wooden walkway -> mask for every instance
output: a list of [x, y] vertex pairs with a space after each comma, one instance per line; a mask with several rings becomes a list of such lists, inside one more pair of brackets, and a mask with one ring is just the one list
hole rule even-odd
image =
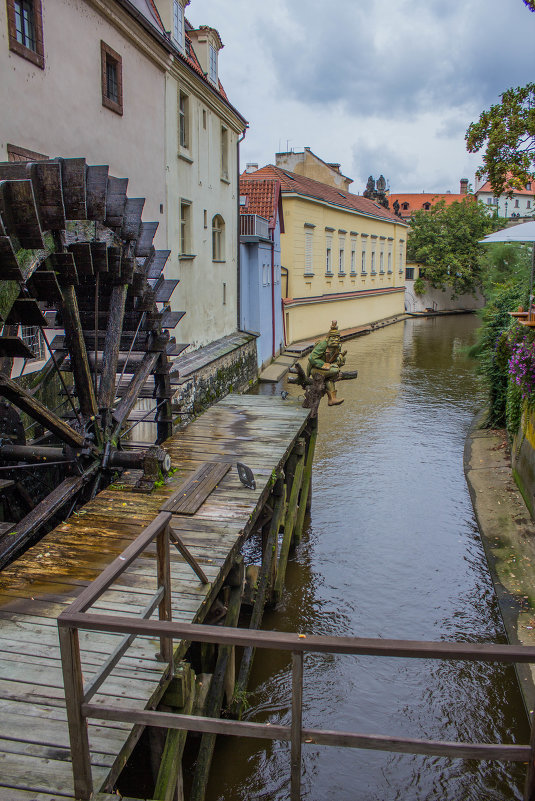
[[[307, 413], [291, 399], [230, 395], [164, 444], [177, 471], [163, 487], [143, 495], [124, 485], [106, 489], [67, 522], [59, 526], [0, 575], [0, 801], [63, 801], [74, 797], [56, 617], [154, 518], [165, 501], [204, 461], [232, 462], [232, 467], [194, 516], [174, 515], [172, 525], [201, 566], [211, 583], [203, 586], [191, 568], [174, 549], [172, 555], [173, 619], [186, 622], [202, 622], [241, 546], [249, 534], [270, 490], [271, 473], [283, 464], [306, 423]], [[94, 697], [93, 703], [135, 704], [141, 708], [155, 705], [166, 688], [161, 680], [164, 666], [155, 659], [160, 641], [138, 638]], [[140, 727], [98, 720], [89, 722], [94, 783], [96, 788], [111, 788], [141, 733]], [[102, 613], [140, 615], [156, 589], [154, 554], [149, 551], [136, 562], [92, 609]], [[95, 674], [122, 638], [117, 635], [80, 632], [85, 679]], [[241, 486], [235, 467], [236, 461], [243, 461], [253, 470], [257, 484], [255, 491]]]

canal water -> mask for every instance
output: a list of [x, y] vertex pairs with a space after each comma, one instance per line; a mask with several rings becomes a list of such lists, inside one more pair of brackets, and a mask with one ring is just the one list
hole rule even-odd
[[[347, 370], [359, 369], [358, 380], [338, 385], [344, 405], [330, 409], [322, 402], [314, 471], [312, 511], [303, 540], [289, 567], [285, 595], [277, 609], [265, 615], [264, 628], [331, 635], [505, 643], [505, 635], [463, 473], [463, 446], [471, 421], [483, 401], [481, 384], [464, 349], [473, 342], [478, 319], [468, 314], [448, 317], [410, 320], [347, 343]], [[526, 743], [530, 736], [513, 668], [483, 664], [325, 655], [305, 657], [304, 726], [443, 740]], [[303, 746], [303, 798], [312, 801], [478, 801], [522, 799], [524, 765], [456, 760], [323, 747], [311, 744]], [[208, 801], [285, 801], [289, 796], [289, 744], [218, 738]], [[291, 665], [287, 654], [260, 652], [255, 663], [246, 719], [289, 724]]]

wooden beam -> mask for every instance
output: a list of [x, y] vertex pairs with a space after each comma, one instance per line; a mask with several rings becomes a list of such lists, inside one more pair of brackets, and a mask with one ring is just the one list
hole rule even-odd
[[113, 419], [116, 425], [112, 437], [115, 438], [119, 434], [122, 424], [128, 417], [139, 396], [141, 389], [152, 372], [160, 354], [157, 352], [147, 352], [137, 367], [131, 379], [126, 392], [113, 413]]
[[116, 389], [115, 385], [119, 353], [119, 349], [124, 317], [126, 300], [128, 289], [127, 284], [121, 284], [113, 287], [110, 298], [110, 302], [108, 310], [108, 321], [102, 361], [102, 372], [99, 389], [98, 404], [100, 410], [111, 411], [115, 399]]
[[[174, 801], [178, 785], [179, 799], [182, 801], [181, 786], [182, 768], [181, 763], [188, 730], [170, 729], [167, 733], [166, 740], [160, 766], [153, 793], [153, 798], [162, 801]], [[180, 714], [191, 715], [195, 698], [195, 673], [188, 664], [184, 663], [185, 684], [184, 691], [185, 697], [183, 706], [173, 710]]]
[[92, 377], [89, 365], [86, 346], [82, 331], [76, 294], [73, 286], [69, 285], [62, 288], [62, 313], [63, 321], [70, 348], [71, 364], [81, 412], [84, 417], [89, 419], [97, 416], [98, 410]]
[[277, 603], [281, 598], [284, 585], [287, 564], [296, 517], [299, 494], [301, 487], [304, 465], [304, 440], [300, 439], [295, 450], [297, 457], [297, 462], [291, 486], [291, 491], [284, 523], [284, 533], [280, 553], [274, 589], [274, 599]]
[[318, 431], [317, 426], [312, 429], [307, 445], [306, 457], [299, 501], [293, 537], [294, 544], [298, 544], [301, 540], [305, 514], [309, 506], [308, 500], [311, 487], [312, 472], [316, 440]]

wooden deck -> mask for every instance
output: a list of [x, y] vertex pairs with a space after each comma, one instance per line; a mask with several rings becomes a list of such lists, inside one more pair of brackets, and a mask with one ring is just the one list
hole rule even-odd
[[[204, 461], [232, 462], [232, 467], [194, 516], [173, 515], [172, 525], [202, 568], [211, 583], [204, 586], [178, 552], [172, 549], [173, 619], [186, 622], [202, 622], [241, 546], [249, 534], [270, 490], [271, 473], [284, 463], [309, 414], [290, 399], [230, 395], [164, 444], [177, 471], [164, 486], [147, 495], [134, 492], [126, 485], [106, 489], [67, 522], [59, 526], [0, 575], [0, 801], [64, 801], [74, 797], [56, 617], [156, 516], [163, 503]], [[156, 704], [165, 688], [161, 679], [164, 667], [156, 658], [160, 641], [138, 638], [94, 697], [94, 703], [106, 704], [112, 695], [114, 704], [149, 706]], [[111, 786], [140, 735], [140, 729], [124, 724], [96, 720], [90, 723], [93, 778], [97, 789]], [[149, 551], [137, 561], [92, 609], [105, 613], [140, 615], [156, 589], [154, 554]], [[84, 678], [95, 673], [119, 642], [120, 636], [81, 632]], [[257, 487], [253, 490], [242, 487], [234, 465], [241, 460], [253, 470]]]

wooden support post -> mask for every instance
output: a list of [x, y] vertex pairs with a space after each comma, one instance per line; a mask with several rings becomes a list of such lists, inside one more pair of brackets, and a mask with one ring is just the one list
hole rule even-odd
[[300, 439], [295, 447], [298, 452], [298, 459], [293, 479], [288, 506], [284, 523], [284, 532], [278, 564], [277, 573], [274, 589], [274, 597], [275, 603], [279, 601], [281, 596], [285, 578], [286, 569], [296, 518], [298, 498], [301, 487], [304, 465], [304, 440]]
[[301, 797], [301, 755], [302, 733], [302, 706], [303, 684], [303, 652], [292, 652], [292, 709], [291, 732], [291, 793], [290, 797], [291, 801], [300, 801]]
[[74, 628], [63, 626], [58, 627], [65, 695], [74, 785], [74, 796], [81, 801], [89, 801], [92, 795], [93, 789], [87, 719], [81, 715], [81, 706], [83, 702], [83, 682], [79, 643], [78, 630]]
[[307, 445], [306, 458], [299, 502], [294, 533], [294, 544], [298, 544], [301, 539], [305, 513], [308, 508], [308, 497], [311, 486], [311, 482], [314, 454], [317, 435], [317, 425], [312, 430]]
[[[275, 501], [273, 514], [269, 533], [263, 553], [262, 565], [258, 580], [258, 586], [250, 622], [249, 629], [254, 630], [258, 629], [261, 623], [273, 566], [276, 562], [276, 556], [277, 542], [281, 519], [285, 509], [286, 487], [280, 480], [274, 487]], [[255, 647], [247, 646], [243, 651], [238, 678], [234, 690], [234, 696], [231, 711], [233, 716], [239, 719], [243, 711], [244, 701], [255, 651]]]
[[[169, 538], [169, 525], [168, 523], [157, 536], [157, 574], [158, 588], [163, 587], [164, 591], [163, 597], [159, 605], [159, 620], [172, 621], [171, 590], [170, 559]], [[162, 637], [160, 640], [160, 653], [163, 661], [168, 662], [171, 677], [174, 671], [173, 658], [173, 642], [171, 637]]]
[[[172, 729], [168, 731], [152, 798], [162, 801], [183, 801], [182, 772], [182, 757], [188, 731]], [[189, 715], [192, 713], [195, 696], [195, 674], [189, 665], [185, 664], [184, 669], [185, 686], [184, 691], [184, 705], [171, 710], [176, 713]]]
[[[216, 738], [215, 734], [204, 733], [202, 737], [190, 794], [190, 801], [204, 801]], [[218, 717], [221, 710], [225, 688], [225, 680], [231, 654], [232, 646], [220, 646], [217, 662], [208, 694], [204, 714], [209, 717]], [[242, 585], [232, 587], [225, 622], [226, 626], [237, 626], [241, 602]]]
[[98, 414], [98, 410], [93, 381], [90, 369], [75, 290], [73, 284], [62, 287], [62, 317], [65, 330], [70, 346], [71, 364], [81, 412], [86, 419], [94, 417]]
[[523, 801], [535, 801], [535, 714], [531, 714], [531, 731], [530, 742], [531, 752], [527, 770], [524, 792]]

